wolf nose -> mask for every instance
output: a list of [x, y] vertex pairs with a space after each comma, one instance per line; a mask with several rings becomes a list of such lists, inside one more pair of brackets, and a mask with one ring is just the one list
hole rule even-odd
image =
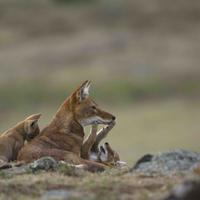
[[113, 122], [116, 118], [114, 115], [112, 118]]

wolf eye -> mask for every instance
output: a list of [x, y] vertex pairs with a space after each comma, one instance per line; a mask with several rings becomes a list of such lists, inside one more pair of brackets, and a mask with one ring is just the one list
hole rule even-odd
[[92, 109], [96, 110], [96, 107], [94, 106], [92, 106]]

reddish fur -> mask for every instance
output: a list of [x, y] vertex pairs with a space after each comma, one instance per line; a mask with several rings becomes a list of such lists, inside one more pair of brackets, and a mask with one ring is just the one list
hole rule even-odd
[[[18, 153], [23, 146], [26, 139], [27, 140], [31, 141], [30, 140], [35, 137], [39, 134], [39, 128], [37, 123], [41, 115], [42, 114], [36, 114], [30, 116], [24, 120], [20, 122], [13, 127], [1, 134], [0, 135], [0, 164], [11, 161], [16, 160], [17, 156]], [[34, 127], [30, 125], [33, 123], [34, 123]]]
[[[91, 110], [89, 113], [89, 109], [93, 104], [97, 105], [89, 98], [87, 98], [79, 102], [78, 96], [81, 88], [85, 83], [76, 90], [70, 97], [65, 100], [49, 125], [41, 131], [40, 135], [28, 144], [19, 152], [18, 159], [20, 161], [30, 162], [36, 159], [40, 158], [44, 156], [51, 156], [57, 160], [64, 160], [71, 163], [76, 164], [87, 164], [88, 168], [95, 167], [101, 169], [105, 166], [95, 162], [85, 160], [80, 158], [81, 148], [84, 138], [84, 132], [83, 128], [79, 122], [82, 118], [83, 120], [86, 116], [86, 112], [89, 115], [94, 115]], [[101, 117], [112, 119], [113, 117], [112, 115], [99, 109], [97, 111]]]

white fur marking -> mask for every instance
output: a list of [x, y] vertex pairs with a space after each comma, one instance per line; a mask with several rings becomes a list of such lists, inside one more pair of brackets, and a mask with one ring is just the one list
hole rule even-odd
[[117, 161], [116, 164], [118, 167], [122, 167], [127, 166], [127, 163], [123, 161]]
[[108, 156], [107, 153], [102, 153], [102, 151], [100, 157], [101, 161], [106, 162], [108, 160]]
[[81, 100], [89, 96], [90, 82], [87, 82], [81, 89], [80, 94], [81, 98], [80, 96]]
[[112, 121], [113, 120], [108, 120], [102, 119], [102, 118], [98, 116], [93, 116], [95, 117], [91, 117], [86, 119], [82, 119], [80, 122], [81, 125], [84, 126], [95, 124], [106, 124]]
[[89, 160], [96, 161], [98, 160], [98, 157], [96, 153], [91, 153], [89, 157]]
[[107, 147], [106, 149], [104, 144], [104, 146], [105, 154], [102, 150], [100, 153], [100, 157], [101, 161], [106, 162], [108, 161], [108, 154]]

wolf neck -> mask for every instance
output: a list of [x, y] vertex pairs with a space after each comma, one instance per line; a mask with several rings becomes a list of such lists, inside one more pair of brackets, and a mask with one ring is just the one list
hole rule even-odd
[[84, 132], [83, 128], [79, 122], [77, 121], [73, 111], [69, 106], [68, 107], [67, 100], [59, 109], [56, 114], [51, 123], [51, 127], [52, 126], [57, 128], [59, 132], [66, 133], [66, 134], [71, 133], [78, 135], [76, 136], [84, 137]]

